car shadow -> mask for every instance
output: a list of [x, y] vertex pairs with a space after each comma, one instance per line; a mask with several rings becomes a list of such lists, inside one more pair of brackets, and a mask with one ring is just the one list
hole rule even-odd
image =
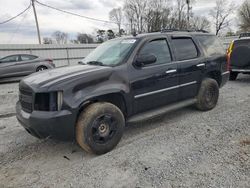
[[[43, 155], [45, 158], [52, 157], [56, 157], [61, 160], [66, 161], [76, 161], [84, 159], [92, 159], [100, 156], [88, 153], [78, 146], [77, 141], [62, 141], [51, 138], [44, 139], [40, 140], [30, 135], [24, 130], [20, 128], [19, 131], [12, 136], [14, 138], [19, 137], [21, 144], [11, 146], [11, 152], [8, 154], [8, 152], [4, 155], [8, 155], [10, 156], [6, 156], [13, 161], [15, 161], [15, 152], [16, 152], [19, 157], [18, 160], [27, 156], [37, 156], [37, 160], [43, 160]], [[108, 153], [103, 155], [109, 155], [125, 146], [129, 144], [135, 140], [139, 137], [143, 137], [144, 134], [158, 128], [164, 127], [168, 128], [168, 127], [173, 125], [173, 122], [176, 122], [181, 115], [187, 114], [198, 113], [192, 106], [188, 107], [174, 111], [168, 113], [152, 119], [140, 122], [127, 124], [125, 128], [123, 137], [118, 146]], [[18, 140], [14, 142], [19, 142]], [[15, 125], [18, 127], [19, 125]]]
[[241, 83], [249, 83], [250, 81], [250, 75], [246, 74], [239, 74], [238, 78], [236, 78], [238, 79], [234, 81], [230, 81], [230, 82]]

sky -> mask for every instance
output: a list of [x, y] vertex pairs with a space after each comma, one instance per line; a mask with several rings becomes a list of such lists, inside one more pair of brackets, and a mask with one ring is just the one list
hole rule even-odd
[[[51, 37], [52, 33], [58, 30], [66, 32], [69, 34], [69, 39], [74, 39], [78, 32], [82, 32], [94, 35], [97, 29], [116, 29], [116, 25], [94, 21], [91, 21], [62, 13], [55, 10], [49, 9], [40, 5], [36, 4], [36, 9], [42, 38], [45, 37]], [[109, 11], [123, 5], [124, 0], [38, 0], [42, 3], [46, 4], [65, 10], [87, 16], [109, 21]], [[31, 8], [28, 12], [6, 24], [0, 24], [0, 44], [33, 44], [38, 43], [33, 9]], [[17, 14], [26, 8], [29, 4], [31, 0], [0, 0], [0, 22], [1, 22]], [[210, 11], [215, 5], [216, 0], [196, 0], [196, 2], [193, 6], [193, 11], [195, 15], [204, 16], [208, 16]], [[234, 30], [237, 28], [237, 21], [235, 18], [232, 22], [233, 24], [231, 28]], [[244, 0], [229, 0], [239, 6]]]

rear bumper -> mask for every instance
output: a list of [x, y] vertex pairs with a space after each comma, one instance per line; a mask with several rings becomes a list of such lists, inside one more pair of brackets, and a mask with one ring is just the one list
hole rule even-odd
[[16, 105], [16, 115], [17, 119], [24, 128], [32, 135], [38, 138], [45, 138], [50, 137], [62, 140], [71, 140], [74, 138], [75, 132], [75, 122], [76, 116], [71, 112], [66, 110], [53, 112], [48, 112], [34, 111], [30, 114], [23, 111], [19, 102]]
[[55, 68], [56, 67], [54, 63], [49, 63], [48, 67], [49, 65], [49, 68]]
[[228, 71], [221, 74], [221, 76], [222, 78], [220, 87], [222, 87], [226, 84], [229, 79], [230, 72]]

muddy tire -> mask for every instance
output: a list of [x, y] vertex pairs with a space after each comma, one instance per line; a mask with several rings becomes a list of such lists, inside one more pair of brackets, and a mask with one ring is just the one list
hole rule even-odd
[[235, 81], [237, 79], [238, 73], [236, 72], [230, 72], [230, 75], [229, 80], [231, 81]]
[[196, 106], [199, 110], [206, 111], [213, 109], [216, 105], [218, 101], [219, 95], [219, 87], [217, 81], [214, 81], [216, 80], [209, 78], [207, 78], [202, 81], [200, 89], [197, 97], [197, 101]]
[[123, 134], [124, 129], [125, 125], [125, 120], [123, 114], [119, 108], [112, 104], [103, 102], [99, 103], [99, 102], [90, 105], [80, 114], [76, 125], [76, 139], [81, 148], [90, 153], [99, 154], [103, 154], [108, 152], [112, 150], [119, 142]]

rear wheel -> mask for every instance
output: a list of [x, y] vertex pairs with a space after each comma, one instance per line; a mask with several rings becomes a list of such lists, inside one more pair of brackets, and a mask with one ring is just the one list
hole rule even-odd
[[108, 152], [112, 150], [119, 142], [123, 134], [123, 131], [125, 126], [125, 122], [123, 114], [119, 108], [112, 104], [108, 103], [94, 103], [87, 107], [80, 115], [77, 122], [76, 129], [76, 139], [78, 143], [82, 148], [88, 152], [98, 154], [103, 154]]
[[218, 101], [219, 95], [219, 88], [218, 84], [216, 80], [209, 78], [207, 78], [202, 81], [200, 89], [197, 97], [197, 101], [196, 106], [199, 110], [206, 111], [213, 109], [216, 105]]
[[47, 67], [45, 66], [39, 66], [36, 71], [37, 72], [43, 71], [47, 69]]
[[236, 72], [230, 72], [230, 76], [229, 80], [234, 81], [237, 79], [238, 73]]

